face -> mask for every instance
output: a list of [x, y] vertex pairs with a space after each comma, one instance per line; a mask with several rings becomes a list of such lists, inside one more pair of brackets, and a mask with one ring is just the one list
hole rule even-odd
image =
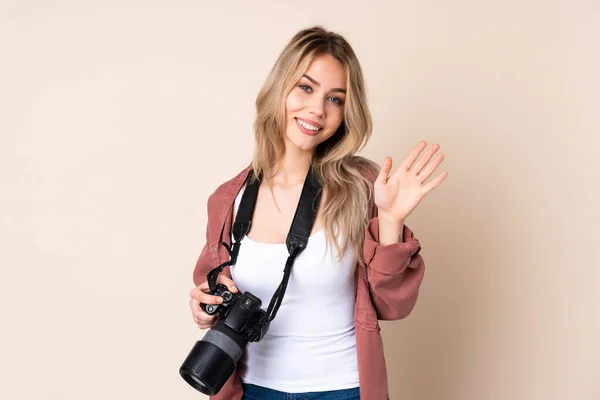
[[327, 140], [336, 132], [343, 120], [343, 113], [346, 94], [346, 78], [344, 69], [341, 63], [330, 55], [324, 55], [312, 61], [307, 70], [288, 95], [286, 102], [286, 129], [284, 138], [286, 147], [293, 146], [304, 151], [314, 151], [317, 145]]

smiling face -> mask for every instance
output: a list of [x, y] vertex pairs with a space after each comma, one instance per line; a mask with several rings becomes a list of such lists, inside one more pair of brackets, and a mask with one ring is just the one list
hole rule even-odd
[[286, 103], [286, 128], [284, 139], [286, 150], [292, 146], [305, 151], [314, 151], [317, 145], [327, 140], [336, 132], [343, 120], [344, 104], [346, 93], [346, 75], [343, 65], [336, 59], [329, 55], [323, 55], [313, 60], [304, 74], [287, 96]]

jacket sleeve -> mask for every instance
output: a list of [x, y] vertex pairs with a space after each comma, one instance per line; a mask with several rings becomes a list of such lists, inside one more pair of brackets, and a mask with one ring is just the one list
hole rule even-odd
[[367, 269], [370, 295], [379, 320], [395, 320], [404, 318], [410, 314], [416, 302], [419, 290], [424, 274], [425, 264], [419, 252], [421, 248], [418, 241], [414, 236], [412, 231], [405, 225], [403, 229], [403, 242], [384, 245], [379, 244], [379, 221], [375, 215], [369, 222], [365, 231], [365, 239], [363, 247], [363, 254]]
[[206, 242], [197, 260], [193, 273], [193, 281], [196, 287], [206, 280], [206, 276], [211, 269], [211, 267], [213, 264], [213, 259], [210, 252], [210, 244], [207, 236]]
[[211, 206], [213, 195], [212, 194], [209, 198], [207, 202], [207, 213], [208, 217], [206, 225], [206, 235], [205, 243], [197, 260], [193, 273], [193, 280], [195, 285], [197, 286], [206, 280], [206, 276], [210, 270], [216, 267], [215, 261], [212, 253], [211, 252], [211, 245], [215, 245], [210, 243], [209, 233], [211, 210]]
[[[218, 250], [222, 251], [220, 241], [216, 237], [212, 239], [209, 233], [212, 226], [222, 226], [222, 222], [217, 219], [215, 211], [215, 207], [219, 207], [219, 202], [221, 197], [217, 189], [209, 198], [207, 204], [207, 211], [208, 217], [206, 227], [206, 241], [198, 258], [193, 273], [193, 281], [196, 286], [206, 281], [208, 273], [219, 265], [219, 255]], [[223, 275], [231, 279], [230, 267], [225, 267], [221, 273]]]

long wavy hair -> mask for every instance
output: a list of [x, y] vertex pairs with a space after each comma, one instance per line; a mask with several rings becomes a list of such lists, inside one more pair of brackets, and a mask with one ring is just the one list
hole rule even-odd
[[[364, 265], [362, 250], [365, 230], [370, 214], [369, 205], [373, 195], [372, 178], [379, 170], [377, 164], [355, 154], [365, 146], [372, 133], [372, 118], [366, 101], [366, 90], [362, 70], [354, 51], [345, 38], [320, 26], [315, 26], [299, 31], [283, 49], [256, 99], [257, 116], [254, 124], [255, 138], [255, 149], [252, 164], [255, 179], [262, 173], [268, 179], [276, 174], [284, 151], [284, 131], [286, 127], [286, 98], [308, 68], [313, 60], [324, 55], [330, 55], [339, 61], [345, 70], [347, 91], [343, 112], [343, 121], [334, 135], [317, 146], [311, 162], [317, 177], [327, 190], [326, 203], [320, 205], [328, 247], [334, 246], [339, 261], [350, 245], [354, 250], [354, 261]], [[335, 226], [342, 235], [336, 236]]]

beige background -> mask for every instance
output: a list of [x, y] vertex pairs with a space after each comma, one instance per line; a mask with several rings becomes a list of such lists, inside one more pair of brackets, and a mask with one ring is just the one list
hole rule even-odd
[[387, 154], [399, 162], [420, 139], [441, 144], [449, 177], [407, 220], [421, 242], [428, 269], [417, 307], [407, 320], [382, 324], [393, 400], [596, 400], [600, 398], [600, 283], [598, 135], [600, 124], [600, 6], [598, 1], [430, 1], [361, 2], [337, 1], [268, 2], [166, 1], [0, 1], [0, 228], [1, 264], [0, 397], [4, 399], [203, 399], [178, 376], [178, 368], [200, 333], [191, 318], [187, 303], [194, 263], [204, 242], [207, 198], [217, 185], [234, 175], [251, 160], [254, 99], [280, 50], [297, 30], [318, 22], [347, 36], [364, 66], [376, 132], [362, 154], [380, 163]]

